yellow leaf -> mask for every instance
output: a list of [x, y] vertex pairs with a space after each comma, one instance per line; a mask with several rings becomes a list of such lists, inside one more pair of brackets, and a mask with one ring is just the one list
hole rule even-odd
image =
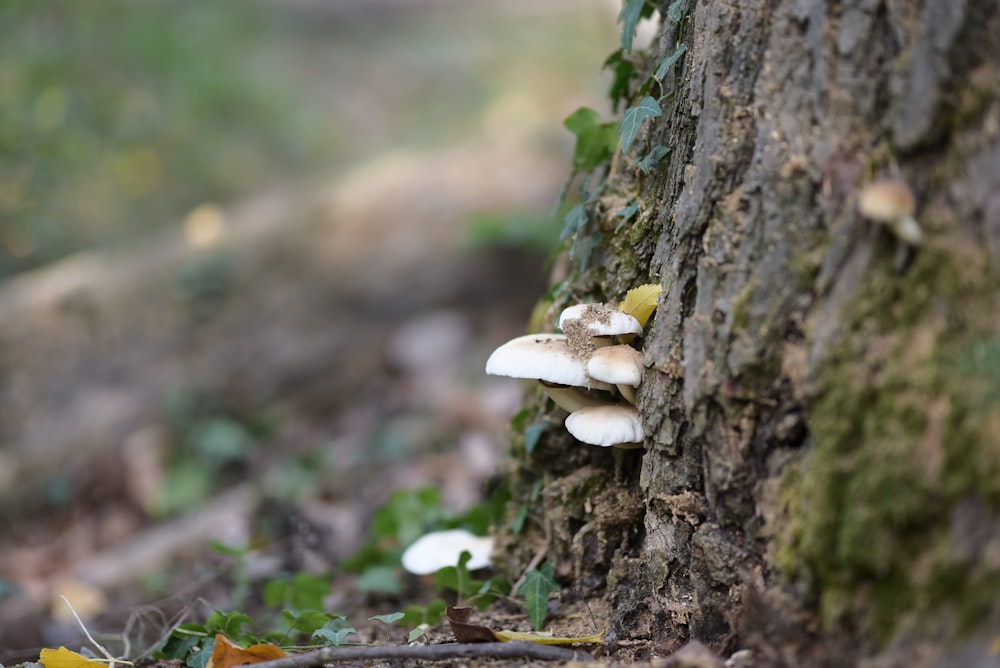
[[600, 644], [603, 640], [604, 631], [589, 636], [575, 637], [564, 637], [503, 630], [493, 632], [494, 636], [502, 642], [521, 641], [535, 642], [540, 644], [553, 645], [594, 644]]
[[88, 658], [76, 652], [72, 651], [62, 646], [58, 649], [42, 649], [40, 653], [40, 658], [39, 662], [46, 668], [106, 668], [106, 664], [110, 663], [110, 660]]
[[658, 298], [662, 290], [662, 286], [657, 284], [645, 284], [628, 291], [625, 298], [619, 305], [619, 310], [636, 318], [641, 326], [645, 326], [656, 307]]

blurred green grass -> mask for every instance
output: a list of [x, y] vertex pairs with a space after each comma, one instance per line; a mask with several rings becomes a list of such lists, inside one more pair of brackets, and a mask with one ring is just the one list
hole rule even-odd
[[0, 178], [0, 278], [110, 239], [126, 238], [172, 218], [202, 200], [234, 198], [250, 185], [278, 176], [289, 166], [314, 164], [329, 148], [316, 131], [318, 111], [287, 104], [295, 96], [278, 74], [273, 49], [280, 36], [268, 21], [262, 8], [235, 12], [224, 3], [143, 3], [142, 12], [124, 0], [76, 2], [8, 2], [0, 5]]
[[552, 107], [581, 91], [595, 92], [593, 76], [614, 40], [606, 17], [589, 2], [587, 11], [505, 13], [489, 3], [458, 3], [425, 11], [331, 11], [339, 3], [296, 3], [294, 12], [279, 2], [213, 2], [105, 0], [0, 0], [0, 251], [0, 279], [90, 247], [131, 239], [180, 219], [202, 201], [230, 201], [259, 189], [316, 175], [378, 150], [451, 141], [457, 136], [488, 130], [489, 110], [506, 91], [518, 91], [506, 106], [527, 105], [529, 113], [544, 113], [556, 128], [568, 109]]

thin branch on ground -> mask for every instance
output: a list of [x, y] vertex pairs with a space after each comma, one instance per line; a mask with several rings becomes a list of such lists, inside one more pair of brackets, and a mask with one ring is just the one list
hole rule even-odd
[[310, 652], [270, 661], [254, 664], [254, 668], [310, 668], [327, 663], [384, 659], [412, 659], [428, 661], [455, 659], [512, 659], [516, 658], [557, 661], [578, 661], [593, 658], [585, 651], [529, 642], [516, 641], [503, 643], [478, 643], [427, 645], [389, 646], [346, 646], [326, 647]]

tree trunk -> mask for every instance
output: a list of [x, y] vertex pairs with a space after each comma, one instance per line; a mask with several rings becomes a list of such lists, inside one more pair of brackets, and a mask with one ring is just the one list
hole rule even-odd
[[[597, 245], [584, 261], [578, 248], [570, 275], [550, 292], [545, 327], [569, 302], [620, 299], [627, 289], [648, 281], [664, 289], [642, 345], [648, 367], [638, 397], [646, 435], [644, 451], [612, 451], [572, 443], [555, 408], [539, 407], [552, 426], [522, 460], [513, 481], [516, 502], [531, 509], [523, 534], [542, 535], [560, 578], [613, 605], [609, 643], [646, 638], [655, 653], [696, 638], [723, 652], [749, 647], [760, 665], [929, 665], [951, 657], [989, 657], [1000, 610], [1000, 151], [1000, 9], [996, 0], [787, 0], [704, 2], [660, 2], [660, 32], [648, 52], [630, 56], [638, 70], [627, 105], [643, 96], [634, 89], [682, 44], [686, 50], [648, 94], [659, 97], [664, 114], [647, 122], [631, 150], [592, 174], [587, 222], [576, 235], [599, 234]], [[856, 210], [859, 190], [881, 176], [902, 179], [915, 193], [925, 243], [913, 249]], [[635, 166], [657, 144], [672, 149], [648, 175]], [[514, 540], [512, 571], [525, 566], [533, 549], [523, 535]], [[639, 212], [624, 223], [620, 210], [634, 199]]]

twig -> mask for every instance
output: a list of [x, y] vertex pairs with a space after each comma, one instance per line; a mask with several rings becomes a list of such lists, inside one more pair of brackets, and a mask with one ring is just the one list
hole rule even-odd
[[431, 661], [466, 658], [471, 659], [493, 658], [506, 659], [519, 658], [556, 661], [579, 661], [591, 658], [586, 652], [530, 642], [515, 641], [503, 643], [475, 643], [403, 646], [348, 646], [326, 647], [310, 652], [270, 661], [254, 664], [254, 668], [310, 668], [328, 663], [382, 659], [411, 659]]
[[107, 649], [95, 640], [86, 627], [76, 611], [68, 599], [65, 595], [60, 594], [60, 597], [66, 605], [89, 641], [104, 655], [109, 663], [109, 668], [115, 668], [116, 663], [122, 663], [133, 666], [132, 662], [118, 659], [111, 655]]

